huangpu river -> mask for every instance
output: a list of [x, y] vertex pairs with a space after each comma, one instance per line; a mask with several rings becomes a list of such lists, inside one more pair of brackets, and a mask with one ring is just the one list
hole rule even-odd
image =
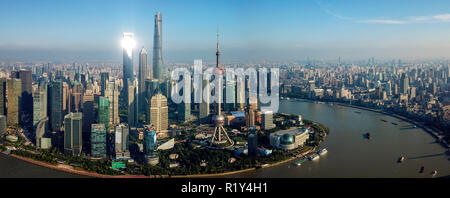
[[[279, 112], [302, 115], [306, 119], [321, 123], [329, 127], [330, 133], [320, 147], [327, 148], [328, 152], [315, 161], [307, 161], [298, 167], [289, 162], [276, 166], [259, 169], [254, 171], [230, 175], [224, 177], [276, 178], [292, 177], [305, 178], [327, 178], [339, 177], [348, 178], [407, 177], [421, 177], [430, 178], [432, 170], [437, 170], [436, 177], [450, 175], [450, 155], [445, 155], [446, 149], [439, 145], [432, 136], [420, 128], [415, 128], [412, 124], [387, 115], [364, 110], [323, 103], [316, 103], [309, 101], [294, 101], [280, 101], [280, 107]], [[0, 177], [85, 177], [79, 175], [63, 172], [32, 164], [0, 153]], [[403, 163], [396, 163], [400, 155], [406, 158]], [[367, 131], [371, 134], [370, 140], [363, 137]], [[420, 166], [425, 166], [424, 172], [419, 174]]]
[[[437, 170], [435, 177], [446, 176], [450, 175], [450, 156], [445, 154], [446, 149], [439, 145], [432, 136], [420, 128], [415, 128], [413, 124], [401, 120], [387, 115], [359, 109], [324, 103], [317, 103], [303, 100], [295, 101], [280, 101], [280, 112], [301, 115], [306, 119], [321, 123], [330, 128], [330, 134], [320, 147], [327, 148], [328, 152], [317, 160], [304, 162], [301, 166], [292, 165], [296, 160], [277, 166], [259, 169], [255, 171], [232, 175], [227, 177], [241, 177], [282, 178], [286, 177], [305, 178], [333, 178], [337, 177], [350, 178], [405, 177], [419, 177], [430, 178], [432, 170]], [[403, 163], [396, 163], [401, 155], [406, 158]], [[370, 140], [363, 135], [367, 132], [371, 134]], [[420, 166], [424, 166], [424, 172], [419, 174]]]

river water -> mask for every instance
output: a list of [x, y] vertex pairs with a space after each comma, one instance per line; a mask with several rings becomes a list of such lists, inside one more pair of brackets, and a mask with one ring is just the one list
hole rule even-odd
[[[342, 177], [346, 178], [359, 177], [367, 177], [371, 178], [382, 177], [432, 177], [430, 173], [434, 170], [439, 171], [435, 177], [450, 175], [450, 156], [445, 155], [445, 149], [435, 142], [433, 137], [420, 128], [416, 128], [410, 123], [385, 115], [369, 111], [329, 104], [318, 104], [307, 101], [280, 101], [280, 112], [302, 115], [304, 119], [320, 122], [330, 128], [330, 134], [320, 147], [328, 148], [328, 154], [321, 156], [319, 160], [313, 161], [307, 161], [298, 167], [289, 162], [281, 165], [233, 175], [226, 177], [258, 177], [262, 178], [271, 177]], [[43, 167], [0, 154], [0, 177], [85, 177]], [[365, 139], [363, 133], [371, 132], [371, 140]], [[399, 156], [405, 156], [406, 160], [402, 163], [397, 163]], [[424, 173], [420, 174], [419, 170], [421, 166], [425, 167]]]
[[[256, 171], [229, 176], [230, 177], [321, 177], [342, 177], [346, 178], [361, 177], [365, 178], [390, 177], [430, 177], [433, 170], [439, 171], [435, 177], [450, 175], [450, 156], [444, 154], [446, 149], [436, 143], [433, 137], [420, 128], [415, 128], [412, 124], [393, 117], [369, 111], [329, 104], [318, 104], [308, 101], [280, 101], [280, 112], [302, 115], [304, 119], [316, 121], [328, 126], [330, 130], [330, 134], [320, 146], [327, 148], [328, 153], [315, 161], [307, 161], [298, 167], [289, 162], [282, 165], [260, 169]], [[396, 163], [400, 156], [406, 156], [404, 163]], [[367, 131], [372, 135], [369, 141], [364, 136]], [[419, 174], [420, 166], [425, 166], [424, 173]]]

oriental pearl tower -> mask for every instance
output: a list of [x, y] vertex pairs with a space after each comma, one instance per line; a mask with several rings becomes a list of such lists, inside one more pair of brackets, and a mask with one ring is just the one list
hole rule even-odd
[[[234, 145], [234, 143], [230, 138], [227, 132], [224, 128], [223, 126], [225, 118], [222, 114], [221, 111], [222, 93], [221, 86], [218, 86], [216, 89], [215, 93], [218, 94], [217, 101], [217, 115], [213, 116], [212, 120], [215, 125], [214, 135], [213, 136], [211, 140], [211, 146], [212, 144], [221, 145], [227, 145], [228, 142], [230, 144], [226, 147], [230, 147]], [[213, 71], [215, 78], [217, 78], [218, 82], [219, 85], [222, 85], [223, 78], [224, 72], [222, 68], [220, 67], [220, 63], [219, 58], [220, 60], [219, 41], [219, 33], [217, 33], [217, 42], [216, 63], [216, 67]]]

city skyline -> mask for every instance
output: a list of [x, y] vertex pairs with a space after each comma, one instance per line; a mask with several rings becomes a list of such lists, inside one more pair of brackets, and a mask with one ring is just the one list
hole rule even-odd
[[[60, 60], [65, 61], [120, 61], [120, 40], [123, 32], [134, 32], [136, 37], [136, 48], [146, 47], [149, 49], [153, 46], [154, 14], [160, 12], [164, 14], [163, 51], [165, 61], [189, 61], [200, 58], [213, 61], [215, 57], [212, 51], [216, 25], [220, 23], [224, 46], [222, 46], [224, 60], [233, 61], [262, 60], [295, 60], [313, 58], [335, 59], [340, 56], [344, 59], [365, 59], [369, 57], [376, 57], [381, 59], [406, 58], [448, 58], [445, 52], [450, 49], [450, 40], [446, 36], [450, 30], [450, 15], [446, 10], [450, 7], [450, 3], [445, 1], [422, 2], [418, 1], [373, 1], [369, 2], [351, 1], [342, 2], [325, 0], [309, 1], [285, 1], [281, 2], [265, 1], [235, 1], [231, 3], [223, 1], [133, 1], [125, 3], [115, 1], [107, 3], [103, 1], [58, 2], [49, 0], [41, 2], [26, 1], [10, 2], [3, 6], [0, 15], [7, 20], [0, 21], [0, 25], [5, 31], [0, 32], [0, 52], [2, 61]], [[190, 12], [179, 12], [186, 9]], [[153, 57], [153, 50], [149, 55]]]

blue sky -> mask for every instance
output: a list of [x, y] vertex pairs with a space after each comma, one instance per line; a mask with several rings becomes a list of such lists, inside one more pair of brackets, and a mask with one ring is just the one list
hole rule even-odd
[[151, 53], [154, 23], [154, 14], [159, 10], [163, 15], [163, 46], [165, 59], [170, 61], [189, 60], [196, 58], [213, 59], [217, 24], [220, 24], [221, 43], [224, 60], [271, 59], [277, 60], [304, 59], [308, 56], [330, 58], [340, 56], [351, 59], [365, 59], [370, 56], [383, 58], [406, 57], [445, 57], [450, 48], [450, 1], [398, 0], [393, 1], [387, 0], [287, 0], [283, 1], [249, 0], [132, 0], [128, 1], [118, 0], [78, 0], [74, 1], [62, 0], [0, 0], [0, 58], [23, 59], [41, 57], [56, 58], [60, 55], [70, 59], [78, 59], [120, 60], [120, 40], [123, 32], [135, 32], [137, 47], [146, 46]]

